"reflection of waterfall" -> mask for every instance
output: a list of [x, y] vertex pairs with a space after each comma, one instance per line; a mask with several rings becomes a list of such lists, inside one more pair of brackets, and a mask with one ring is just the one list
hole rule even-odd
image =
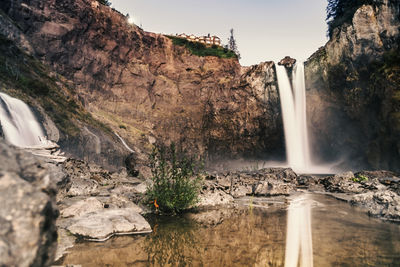
[[303, 195], [292, 200], [288, 209], [287, 222], [286, 248], [285, 257], [285, 267], [297, 267], [299, 262], [301, 267], [312, 267], [313, 265], [312, 231], [311, 230], [311, 201], [308, 197], [308, 195]]
[[21, 100], [11, 97], [4, 93], [0, 93], [0, 119], [2, 130], [7, 141], [16, 146], [22, 147], [37, 146], [45, 144], [47, 142], [41, 127], [28, 106]]
[[290, 167], [291, 167], [296, 171], [302, 171], [307, 170], [310, 166], [310, 158], [306, 119], [306, 103], [304, 79], [304, 68], [303, 64], [297, 64], [293, 73], [293, 84], [294, 92], [293, 94], [292, 89], [287, 72], [284, 66], [276, 65], [277, 76], [279, 89], [284, 126], [286, 147], [287, 161]]

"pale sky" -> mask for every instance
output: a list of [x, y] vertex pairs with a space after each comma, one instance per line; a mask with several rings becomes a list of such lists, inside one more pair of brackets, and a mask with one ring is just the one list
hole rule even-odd
[[299, 60], [305, 60], [321, 46], [327, 42], [326, 33], [325, 10], [328, 0], [196, 0], [110, 0], [113, 7], [124, 14], [129, 13], [137, 25], [142, 25], [145, 31], [167, 34], [185, 33], [200, 36], [209, 34], [219, 36], [225, 45], [229, 36], [229, 29], [234, 28], [238, 47], [242, 57], [241, 64], [247, 66], [270, 60], [277, 61], [288, 55]]

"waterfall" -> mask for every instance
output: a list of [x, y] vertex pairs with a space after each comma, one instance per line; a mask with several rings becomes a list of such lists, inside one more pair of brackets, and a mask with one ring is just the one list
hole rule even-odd
[[134, 151], [128, 146], [123, 138], [115, 132], [114, 134], [116, 135], [124, 146], [130, 153], [134, 153]]
[[308, 199], [308, 195], [301, 195], [291, 201], [288, 209], [287, 222], [286, 249], [285, 256], [285, 267], [297, 267], [299, 262], [301, 267], [313, 267], [313, 257], [312, 238], [311, 215], [311, 204], [312, 200]]
[[286, 70], [284, 66], [276, 65], [276, 68], [281, 104], [285, 136], [287, 161], [288, 165], [296, 171], [307, 171], [310, 167], [311, 163], [308, 138], [306, 118], [306, 101], [304, 77], [304, 64], [296, 64], [293, 74], [293, 90]]
[[11, 97], [4, 93], [0, 93], [0, 122], [6, 140], [12, 144], [19, 147], [24, 147], [39, 146], [47, 144], [47, 140], [39, 123], [28, 106], [21, 100]]

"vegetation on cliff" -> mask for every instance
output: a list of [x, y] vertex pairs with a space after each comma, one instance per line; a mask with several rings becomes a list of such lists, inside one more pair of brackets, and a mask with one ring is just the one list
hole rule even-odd
[[183, 152], [179, 153], [173, 143], [171, 146], [167, 147], [162, 146], [154, 148], [152, 153], [150, 156], [150, 165], [152, 173], [152, 185], [149, 186], [147, 192], [147, 199], [156, 209], [166, 213], [179, 213], [197, 203], [201, 187], [202, 177], [201, 179], [202, 166], [193, 157], [189, 157]]
[[201, 57], [208, 56], [214, 56], [220, 58], [238, 58], [238, 56], [234, 51], [215, 45], [209, 46], [205, 46], [207, 45], [197, 42], [193, 42], [186, 40], [186, 39], [173, 36], [166, 36], [172, 40], [174, 45], [187, 47], [186, 48], [194, 55], [201, 56]]

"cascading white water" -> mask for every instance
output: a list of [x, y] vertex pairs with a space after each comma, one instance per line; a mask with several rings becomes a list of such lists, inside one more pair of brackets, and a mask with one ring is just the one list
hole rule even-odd
[[22, 147], [41, 146], [47, 144], [47, 140], [39, 123], [28, 106], [21, 100], [14, 98], [4, 93], [0, 93], [0, 121], [3, 132], [6, 139], [8, 141], [15, 146]]
[[134, 151], [128, 146], [123, 138], [115, 132], [115, 134], [119, 139], [124, 146], [129, 152], [134, 153]]
[[311, 163], [306, 120], [306, 100], [304, 80], [304, 65], [302, 64], [296, 64], [293, 74], [293, 90], [286, 70], [284, 66], [276, 65], [277, 76], [280, 96], [283, 119], [285, 136], [287, 161], [289, 166], [293, 168], [295, 171], [302, 172], [307, 171], [310, 167]]
[[285, 263], [285, 267], [297, 267], [299, 262], [301, 267], [313, 267], [313, 253], [312, 238], [311, 215], [311, 205], [312, 201], [308, 195], [301, 195], [292, 200], [288, 209], [286, 242]]

